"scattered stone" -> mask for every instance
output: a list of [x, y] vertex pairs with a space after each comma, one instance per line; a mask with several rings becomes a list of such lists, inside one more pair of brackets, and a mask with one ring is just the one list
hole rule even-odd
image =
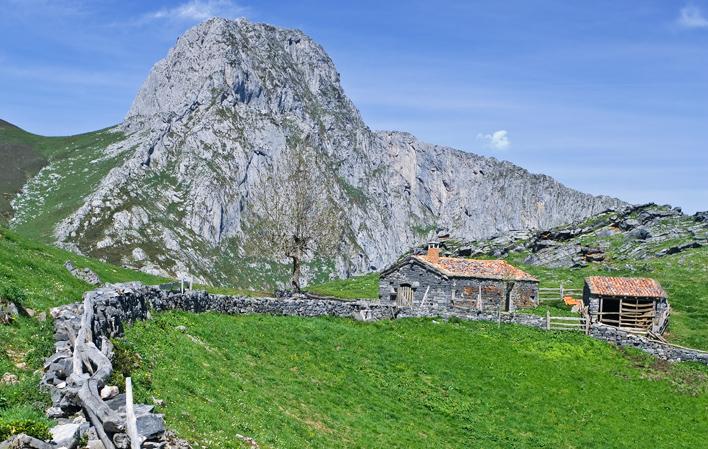
[[90, 449], [105, 449], [105, 447], [101, 440], [97, 439], [91, 439], [88, 441], [87, 448]]
[[110, 386], [106, 385], [101, 389], [100, 393], [100, 397], [105, 400], [110, 399], [115, 397], [119, 394], [119, 390], [117, 386]]
[[187, 332], [187, 327], [183, 325], [180, 325], [176, 327], [176, 330], [183, 333]]
[[692, 242], [688, 242], [683, 244], [670, 247], [662, 250], [656, 253], [656, 256], [659, 257], [679, 253], [688, 249], [701, 247], [703, 244], [702, 242], [694, 241]]
[[53, 419], [63, 418], [65, 415], [62, 409], [58, 407], [53, 406], [48, 408], [45, 412], [48, 418]]
[[54, 447], [50, 444], [29, 436], [25, 434], [21, 434], [14, 436], [4, 442], [0, 442], [0, 449], [54, 449]]
[[236, 434], [236, 437], [240, 440], [244, 442], [249, 445], [250, 448], [255, 449], [259, 449], [259, 445], [257, 443], [253, 438], [245, 436], [240, 434]]
[[87, 267], [82, 269], [75, 267], [71, 261], [66, 261], [64, 265], [65, 267], [74, 277], [92, 285], [97, 286], [103, 284], [97, 274]]
[[125, 433], [116, 433], [115, 435], [114, 433], [112, 440], [116, 448], [117, 449], [128, 449], [130, 446], [130, 440], [129, 436]]
[[63, 424], [53, 427], [50, 431], [54, 444], [59, 447], [64, 447], [68, 449], [73, 449], [78, 445], [80, 437], [80, 425], [78, 424], [68, 423], [70, 424]]
[[19, 314], [19, 310], [17, 306], [13, 302], [4, 300], [0, 297], [0, 324], [10, 324]]
[[708, 211], [699, 211], [701, 212], [696, 212], [693, 216], [696, 221], [704, 223], [708, 223]]
[[8, 385], [12, 385], [20, 383], [19, 382], [18, 376], [14, 374], [10, 373], [4, 373], [4, 374], [0, 380], [0, 383]]

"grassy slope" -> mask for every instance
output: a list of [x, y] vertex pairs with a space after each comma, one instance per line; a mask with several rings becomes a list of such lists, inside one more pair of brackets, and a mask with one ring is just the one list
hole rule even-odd
[[40, 436], [48, 423], [43, 415], [49, 399], [37, 389], [44, 358], [53, 351], [52, 326], [50, 320], [41, 321], [36, 318], [51, 307], [81, 300], [82, 293], [94, 287], [73, 277], [62, 265], [69, 259], [78, 267], [90, 267], [106, 282], [119, 282], [137, 280], [149, 283], [156, 283], [164, 280], [146, 274], [120, 268], [89, 259], [49, 246], [33, 242], [13, 232], [0, 228], [0, 296], [18, 302], [21, 306], [36, 311], [35, 317], [24, 316], [10, 325], [0, 325], [0, 374], [9, 373], [17, 375], [20, 381], [18, 385], [0, 384], [0, 442], [11, 423], [16, 432], [25, 429]]
[[[209, 448], [249, 447], [235, 440], [236, 433], [254, 438], [262, 448], [509, 448], [572, 448], [699, 447], [708, 430], [705, 411], [708, 406], [708, 369], [690, 364], [669, 365], [653, 362], [649, 357], [632, 352], [625, 356], [610, 345], [574, 333], [552, 334], [520, 326], [500, 326], [488, 323], [438, 323], [428, 320], [408, 320], [362, 323], [340, 319], [169, 313], [131, 327], [118, 347], [125, 352], [136, 351], [139, 368], [132, 370], [139, 399], [150, 401], [153, 396], [167, 401], [164, 411], [168, 425], [182, 436]], [[175, 329], [182, 324], [188, 328], [184, 333]]]
[[[548, 268], [522, 264], [527, 254], [513, 254], [507, 259], [513, 264], [520, 267], [539, 278], [541, 287], [558, 287], [561, 282], [568, 288], [582, 288], [584, 277], [592, 275], [627, 276], [646, 276], [656, 278], [667, 291], [672, 308], [672, 314], [668, 332], [665, 336], [674, 343], [708, 350], [708, 246], [665, 257], [645, 260], [634, 264], [619, 263], [614, 266], [591, 265], [583, 268], [566, 269]], [[324, 294], [346, 298], [357, 298], [374, 299], [378, 297], [378, 275], [368, 275], [310, 287], [313, 293]], [[552, 303], [544, 303], [544, 305], [529, 312], [545, 314], [547, 306], [555, 314], [566, 315], [568, 310], [561, 305]]]
[[[29, 185], [30, 195], [24, 197], [20, 207], [19, 221], [15, 225], [16, 229], [33, 238], [44, 241], [51, 241], [54, 226], [81, 205], [83, 198], [93, 190], [100, 181], [119, 161], [121, 156], [102, 159], [103, 149], [125, 137], [120, 133], [106, 129], [79, 135], [62, 137], [48, 137], [32, 134], [4, 122], [6, 126], [0, 126], [0, 142], [6, 145], [13, 145], [18, 148], [29, 148], [50, 163]], [[17, 177], [17, 173], [4, 173], [3, 177]], [[10, 192], [0, 192], [3, 195], [16, 192], [16, 187]]]
[[0, 119], [0, 158], [3, 162], [3, 168], [0, 172], [0, 221], [7, 222], [12, 216], [11, 199], [21, 190], [22, 186], [46, 164], [46, 159], [32, 146], [20, 139], [11, 138], [17, 134], [21, 134], [21, 130]]
[[377, 273], [372, 273], [366, 275], [345, 279], [334, 280], [320, 284], [316, 284], [308, 287], [307, 291], [316, 295], [329, 296], [345, 299], [373, 299], [378, 298], [379, 291], [378, 286], [378, 281], [379, 277]]
[[645, 276], [657, 279], [667, 291], [672, 309], [672, 313], [666, 338], [674, 343], [708, 350], [708, 246], [673, 255], [651, 259], [632, 264], [619, 264], [608, 270], [595, 265], [577, 269], [554, 269], [525, 265], [521, 262], [524, 258], [523, 254], [511, 256], [508, 260], [540, 278], [542, 286], [558, 286], [561, 281], [567, 287], [583, 288], [583, 277], [591, 275], [630, 276]]

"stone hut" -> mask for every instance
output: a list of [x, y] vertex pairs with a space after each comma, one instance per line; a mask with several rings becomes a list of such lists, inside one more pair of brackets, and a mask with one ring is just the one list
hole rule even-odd
[[583, 301], [588, 310], [593, 322], [599, 322], [621, 328], [625, 330], [641, 334], [651, 332], [660, 335], [666, 329], [670, 309], [666, 292], [656, 280], [648, 278], [635, 278], [592, 276], [585, 278], [583, 294]]
[[379, 289], [379, 296], [382, 303], [395, 304], [402, 306], [432, 308], [451, 308], [472, 309], [480, 311], [498, 311], [510, 312], [520, 308], [528, 308], [538, 306], [538, 279], [502, 260], [481, 260], [447, 257], [441, 257], [436, 244], [431, 244], [426, 255], [413, 255], [399, 261], [381, 273]]

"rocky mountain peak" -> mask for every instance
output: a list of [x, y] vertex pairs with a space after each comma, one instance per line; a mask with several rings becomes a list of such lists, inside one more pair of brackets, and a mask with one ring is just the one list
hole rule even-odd
[[[336, 260], [311, 260], [308, 276], [350, 275], [382, 268], [414, 245], [426, 240], [440, 228], [461, 239], [485, 238], [510, 230], [545, 229], [580, 220], [607, 209], [623, 207], [623, 201], [577, 192], [544, 175], [536, 175], [510, 163], [420, 141], [410, 134], [397, 132], [372, 132], [343, 92], [335, 66], [323, 48], [301, 32], [240, 20], [211, 19], [187, 31], [149, 73], [116, 137], [96, 160], [113, 166], [82, 200], [83, 204], [63, 217], [54, 230], [57, 241], [65, 247], [143, 270], [168, 275], [192, 274], [205, 281], [256, 285], [273, 282], [285, 274], [246, 250], [249, 239], [249, 214], [260, 178], [268, 176], [305, 141], [321, 161], [315, 182], [326, 182], [344, 213], [343, 237]], [[43, 189], [64, 181], [53, 178], [50, 183], [34, 182], [17, 204], [40, 204]]]
[[214, 18], [192, 28], [179, 38], [166, 57], [155, 65], [138, 93], [126, 118], [127, 125], [147, 121], [147, 126], [155, 126], [157, 120], [164, 122], [183, 116], [199, 107], [218, 105], [231, 108], [245, 106], [265, 114], [290, 114], [303, 117], [306, 108], [324, 108], [330, 111], [338, 110], [358, 118], [358, 112], [346, 99], [339, 83], [339, 76], [332, 61], [322, 48], [299, 30], [280, 29], [267, 24], [249, 22], [245, 19], [230, 20], [221, 18]]

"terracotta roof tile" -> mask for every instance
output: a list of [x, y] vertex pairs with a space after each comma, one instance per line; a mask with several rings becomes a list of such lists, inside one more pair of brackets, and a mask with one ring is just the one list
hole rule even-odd
[[659, 298], [666, 298], [667, 294], [661, 286], [656, 280], [649, 278], [601, 277], [603, 276], [591, 276], [584, 279], [589, 288], [591, 293], [596, 295], [609, 296], [644, 297]]
[[468, 277], [490, 279], [505, 279], [522, 281], [538, 281], [535, 277], [515, 267], [503, 260], [488, 260], [470, 259], [446, 257], [438, 257], [436, 261], [428, 256], [413, 256], [417, 259], [437, 269], [448, 276], [459, 277]]

